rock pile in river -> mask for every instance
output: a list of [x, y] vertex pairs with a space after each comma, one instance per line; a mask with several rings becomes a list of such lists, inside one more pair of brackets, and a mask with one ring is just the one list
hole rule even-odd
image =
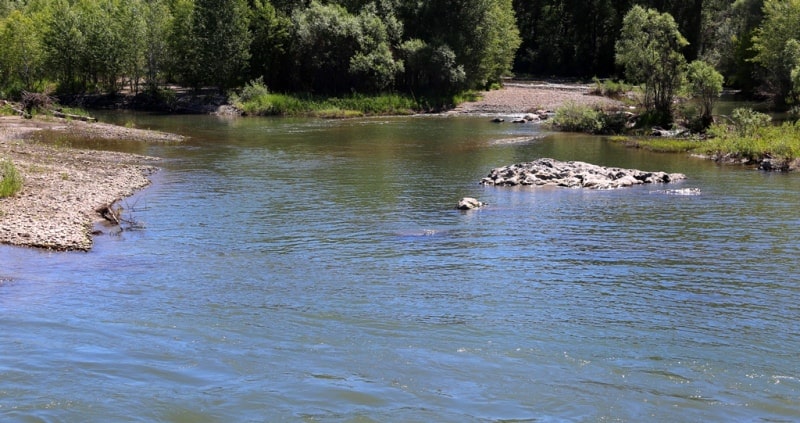
[[531, 162], [511, 165], [493, 169], [488, 176], [482, 179], [481, 183], [485, 185], [515, 186], [520, 185], [547, 186], [557, 186], [575, 188], [611, 189], [647, 183], [667, 183], [687, 178], [682, 174], [676, 173], [656, 172], [599, 166], [583, 162], [575, 161], [564, 162], [548, 158], [542, 158]]

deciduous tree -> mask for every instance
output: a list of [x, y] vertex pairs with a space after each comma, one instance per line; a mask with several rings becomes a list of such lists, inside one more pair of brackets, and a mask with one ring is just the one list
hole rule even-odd
[[654, 113], [655, 121], [662, 124], [672, 123], [672, 104], [676, 93], [684, 80], [686, 60], [680, 51], [687, 43], [679, 31], [673, 18], [668, 13], [660, 13], [655, 10], [634, 6], [625, 16], [620, 37], [616, 44], [616, 62], [624, 68], [626, 77], [630, 82], [644, 84], [645, 95], [644, 104], [648, 111]]

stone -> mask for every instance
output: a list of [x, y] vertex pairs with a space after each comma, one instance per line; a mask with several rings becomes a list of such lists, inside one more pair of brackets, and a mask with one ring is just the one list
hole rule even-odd
[[480, 208], [486, 205], [486, 204], [474, 198], [470, 197], [465, 197], [458, 201], [457, 209], [462, 210], [471, 210], [475, 209]]

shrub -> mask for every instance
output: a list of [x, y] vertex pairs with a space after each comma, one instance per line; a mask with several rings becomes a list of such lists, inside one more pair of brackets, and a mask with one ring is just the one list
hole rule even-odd
[[21, 191], [23, 182], [21, 176], [14, 165], [10, 160], [5, 160], [0, 163], [0, 198], [10, 197]]
[[755, 133], [759, 128], [763, 128], [769, 125], [771, 121], [771, 117], [769, 115], [755, 111], [749, 108], [738, 108], [732, 111], [731, 119], [738, 134], [742, 137], [749, 137], [755, 134]]
[[599, 80], [596, 76], [593, 80], [595, 85], [591, 92], [592, 94], [617, 99], [625, 97], [626, 93], [632, 90], [632, 87], [622, 82], [618, 82], [610, 79]]
[[551, 124], [560, 130], [570, 132], [598, 133], [603, 129], [603, 124], [600, 111], [591, 107], [577, 104], [573, 102], [569, 102], [557, 110]]
[[248, 82], [243, 88], [240, 94], [236, 97], [238, 101], [244, 103], [256, 100], [269, 94], [268, 88], [263, 81], [263, 77], [260, 77], [255, 80]]

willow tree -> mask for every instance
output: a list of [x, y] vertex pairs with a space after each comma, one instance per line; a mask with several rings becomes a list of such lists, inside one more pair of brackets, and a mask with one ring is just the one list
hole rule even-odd
[[672, 122], [672, 107], [673, 101], [684, 80], [686, 61], [680, 50], [689, 43], [681, 34], [675, 21], [670, 14], [635, 6], [625, 15], [620, 37], [616, 44], [616, 63], [624, 68], [626, 79], [630, 82], [644, 85], [644, 105], [648, 113], [651, 113], [655, 123], [668, 124]]

